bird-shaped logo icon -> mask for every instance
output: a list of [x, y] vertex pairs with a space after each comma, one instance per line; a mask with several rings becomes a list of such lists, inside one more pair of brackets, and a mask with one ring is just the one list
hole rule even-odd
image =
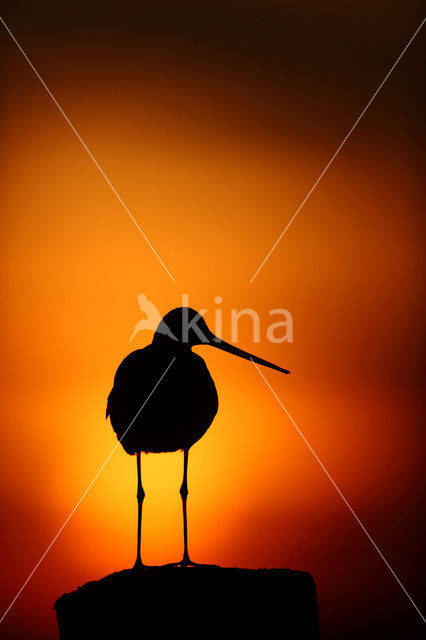
[[146, 330], [150, 330], [155, 331], [161, 321], [162, 317], [160, 313], [154, 304], [154, 303], [147, 299], [147, 298], [144, 294], [140, 293], [138, 296], [138, 302], [141, 310], [145, 315], [147, 317], [142, 319], [135, 325], [133, 333], [129, 340], [130, 343], [139, 331]]

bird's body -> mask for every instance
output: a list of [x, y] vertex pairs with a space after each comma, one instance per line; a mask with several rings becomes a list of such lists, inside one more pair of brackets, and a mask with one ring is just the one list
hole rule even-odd
[[[133, 454], [138, 451], [159, 453], [187, 450], [203, 436], [215, 417], [218, 407], [218, 399], [215, 385], [203, 359], [188, 348], [181, 348], [177, 345], [167, 346], [155, 342], [142, 349], [136, 350], [129, 354], [119, 366], [115, 376], [113, 388], [108, 399], [107, 412], [117, 436], [127, 453]], [[157, 393], [152, 393], [158, 382], [161, 387]], [[171, 365], [163, 380], [159, 381], [169, 365]]]

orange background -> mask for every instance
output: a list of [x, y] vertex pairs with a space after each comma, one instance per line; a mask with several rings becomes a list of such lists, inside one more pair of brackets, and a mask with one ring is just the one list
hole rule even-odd
[[[270, 5], [162, 6], [138, 11], [132, 3], [109, 3], [101, 16], [70, 5], [45, 3], [36, 16], [29, 3], [14, 3], [4, 13], [5, 20], [175, 278], [173, 284], [5, 31], [1, 33], [4, 73], [2, 184], [2, 432], [0, 492], [2, 503], [2, 611], [9, 604], [117, 441], [103, 415], [116, 366], [130, 350], [148, 345], [152, 333], [139, 333], [130, 345], [128, 339], [141, 316], [136, 295], [143, 291], [163, 313], [180, 304], [182, 293], [189, 293], [192, 308], [207, 308], [206, 321], [213, 328], [215, 308], [223, 309], [223, 338], [230, 339], [230, 309], [254, 308], [261, 316], [261, 344], [253, 344], [249, 320], [241, 321], [239, 346], [292, 370], [291, 376], [262, 371], [416, 603], [420, 605], [422, 535], [419, 514], [422, 502], [422, 338], [424, 269], [418, 90], [422, 35], [416, 40], [253, 284], [248, 282], [421, 20], [414, 10], [396, 8], [386, 15], [362, 7], [356, 20], [331, 3], [320, 16], [312, 6], [303, 13]], [[196, 561], [248, 567], [288, 567], [311, 572], [317, 584], [322, 630], [326, 638], [417, 637], [423, 623], [255, 369], [248, 363], [207, 347], [198, 347], [216, 382], [221, 406], [211, 429], [191, 450], [189, 466], [189, 530], [191, 554]], [[1, 625], [0, 637], [56, 638], [52, 604], [63, 592], [133, 564], [136, 532], [136, 464], [119, 447]], [[182, 551], [180, 496], [182, 454], [144, 456], [143, 558], [149, 564], [178, 560]], [[294, 319], [294, 344], [273, 345], [266, 340], [269, 308], [288, 308]]]

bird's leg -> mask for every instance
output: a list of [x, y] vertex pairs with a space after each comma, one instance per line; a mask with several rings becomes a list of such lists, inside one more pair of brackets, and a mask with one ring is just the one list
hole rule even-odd
[[187, 481], [188, 455], [188, 450], [184, 450], [184, 471], [182, 484], [180, 488], [180, 493], [182, 501], [183, 517], [184, 548], [184, 553], [181, 565], [185, 566], [191, 563], [189, 556], [188, 550], [187, 519], [187, 498], [188, 494]]
[[187, 515], [187, 499], [188, 493], [187, 480], [188, 458], [188, 450], [184, 450], [184, 471], [182, 484], [180, 488], [180, 494], [182, 499], [183, 519], [184, 547], [184, 552], [182, 560], [178, 562], [169, 563], [162, 566], [167, 567], [215, 567], [218, 565], [204, 565], [191, 561], [188, 550], [188, 538]]
[[139, 450], [136, 455], [137, 457], [137, 467], [138, 483], [137, 490], [138, 512], [138, 518], [137, 541], [137, 555], [135, 564], [134, 569], [142, 568], [144, 566], [141, 559], [141, 534], [142, 512], [142, 505], [145, 495], [142, 484], [141, 477], [141, 453]]

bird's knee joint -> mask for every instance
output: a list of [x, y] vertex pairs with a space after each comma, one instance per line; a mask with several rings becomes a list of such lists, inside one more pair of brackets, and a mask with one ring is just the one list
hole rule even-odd
[[145, 496], [145, 491], [144, 493], [143, 487], [138, 487], [137, 496], [138, 501], [143, 501]]
[[188, 490], [186, 485], [185, 484], [182, 484], [181, 488], [180, 486], [180, 495], [183, 497], [181, 498], [186, 498], [188, 495]]

